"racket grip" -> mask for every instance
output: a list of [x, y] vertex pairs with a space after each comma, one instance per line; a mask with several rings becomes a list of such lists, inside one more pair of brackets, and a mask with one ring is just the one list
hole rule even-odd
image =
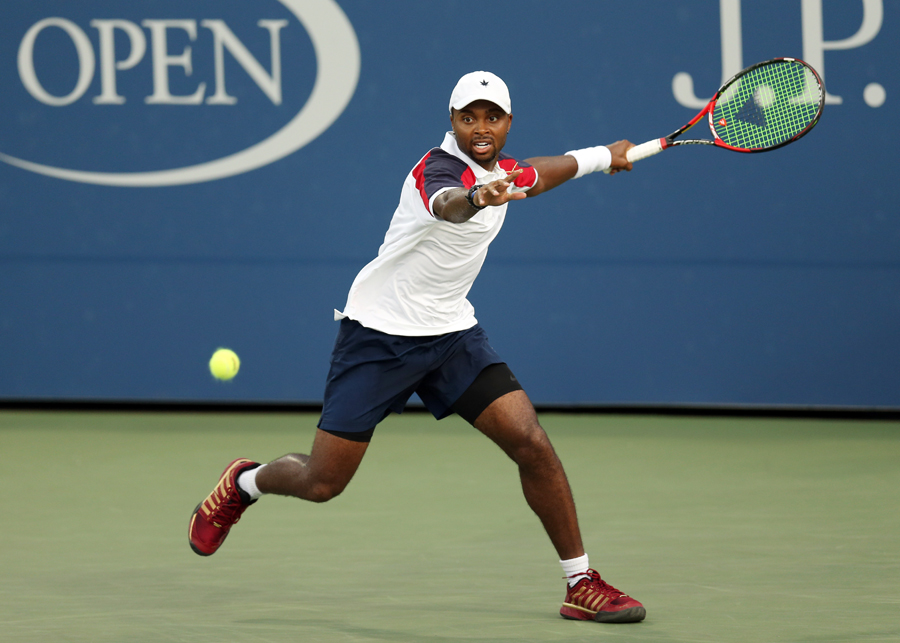
[[629, 149], [626, 153], [626, 158], [632, 163], [649, 157], [659, 153], [664, 150], [663, 141], [665, 139], [655, 139], [642, 144], [641, 144]]
[[[628, 149], [626, 153], [626, 157], [628, 161], [633, 163], [640, 160], [644, 159], [659, 153], [665, 149], [664, 143], [664, 139], [655, 139]], [[605, 173], [610, 173], [610, 169], [605, 169]]]

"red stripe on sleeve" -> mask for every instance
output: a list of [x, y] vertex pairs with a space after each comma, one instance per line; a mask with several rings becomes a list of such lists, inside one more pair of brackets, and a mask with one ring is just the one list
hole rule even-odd
[[412, 174], [415, 180], [416, 189], [418, 190], [426, 208], [430, 213], [428, 196], [425, 190], [424, 183], [424, 173], [427, 159], [431, 156], [431, 151], [422, 158], [422, 159], [413, 170]]
[[511, 158], [502, 158], [498, 163], [501, 169], [508, 173], [518, 169], [524, 170], [514, 181], [514, 185], [521, 188], [528, 188], [533, 187], [537, 179], [537, 174], [535, 169], [526, 163], [520, 163]]
[[461, 179], [463, 183], [463, 188], [468, 189], [475, 185], [477, 180], [473, 171], [470, 167], [467, 167], [464, 173], [462, 174]]
[[534, 186], [537, 180], [537, 173], [534, 167], [528, 166], [530, 167], [520, 168], [524, 171], [515, 179], [514, 184], [518, 187], [525, 188], [529, 188]]
[[514, 159], [501, 157], [498, 163], [499, 167], [508, 173], [519, 167], [518, 162]]

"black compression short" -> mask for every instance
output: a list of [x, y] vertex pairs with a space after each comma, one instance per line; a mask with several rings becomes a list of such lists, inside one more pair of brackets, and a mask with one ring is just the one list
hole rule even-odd
[[506, 394], [518, 390], [522, 390], [522, 387], [505, 362], [487, 366], [483, 369], [474, 381], [451, 407], [453, 411], [474, 426], [475, 421], [488, 406], [497, 399]]

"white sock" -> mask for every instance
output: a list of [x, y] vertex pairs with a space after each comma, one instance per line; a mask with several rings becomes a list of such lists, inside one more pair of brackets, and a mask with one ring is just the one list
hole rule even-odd
[[261, 465], [261, 466], [242, 473], [238, 476], [237, 481], [238, 486], [249, 495], [251, 500], [255, 500], [263, 495], [256, 485], [256, 475], [267, 465]]
[[588, 578], [589, 560], [586, 553], [582, 557], [559, 561], [566, 576], [570, 587], [574, 586], [577, 582], [583, 578]]

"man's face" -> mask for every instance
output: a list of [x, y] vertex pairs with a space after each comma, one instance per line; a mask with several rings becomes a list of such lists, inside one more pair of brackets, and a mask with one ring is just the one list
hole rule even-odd
[[451, 124], [461, 150], [486, 170], [492, 170], [499, 154], [505, 145], [506, 139], [512, 120], [512, 115], [506, 113], [494, 103], [484, 100], [478, 100], [459, 110], [453, 109], [451, 115]]

